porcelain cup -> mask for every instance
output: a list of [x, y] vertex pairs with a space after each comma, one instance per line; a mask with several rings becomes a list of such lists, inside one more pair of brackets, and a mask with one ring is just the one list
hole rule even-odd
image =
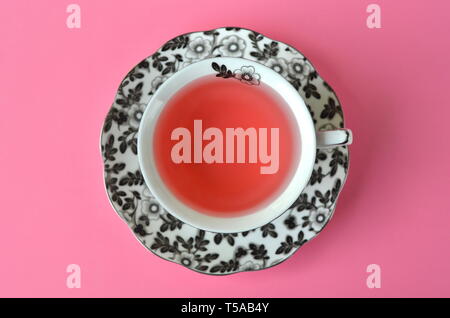
[[[212, 232], [231, 233], [247, 231], [267, 224], [287, 210], [299, 196], [308, 183], [312, 174], [317, 148], [343, 146], [352, 143], [352, 132], [347, 129], [316, 131], [313, 122], [312, 118], [304, 101], [296, 89], [285, 79], [275, 71], [259, 63], [241, 58], [218, 57], [203, 60], [185, 67], [177, 72], [165, 81], [153, 95], [142, 117], [138, 135], [138, 157], [141, 170], [146, 184], [155, 197], [166, 210], [178, 219], [195, 227]], [[258, 80], [269, 86], [281, 96], [290, 109], [299, 129], [300, 147], [300, 156], [289, 182], [283, 191], [268, 204], [253, 213], [231, 217], [222, 217], [209, 215], [196, 211], [182, 202], [167, 188], [158, 172], [155, 162], [153, 143], [155, 128], [159, 116], [170, 99], [181, 89], [196, 79], [223, 71], [222, 65], [232, 72], [232, 76], [238, 77], [242, 80]]]

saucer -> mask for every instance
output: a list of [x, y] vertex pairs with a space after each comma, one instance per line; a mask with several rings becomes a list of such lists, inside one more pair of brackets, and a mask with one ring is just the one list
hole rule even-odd
[[140, 120], [147, 104], [161, 84], [174, 73], [190, 64], [212, 57], [241, 57], [266, 65], [280, 74], [294, 86], [305, 101], [313, 118], [316, 130], [344, 128], [343, 111], [338, 99], [331, 87], [320, 77], [311, 63], [296, 49], [286, 44], [271, 39], [251, 30], [239, 28], [220, 28], [214, 30], [183, 34], [165, 43], [158, 51], [135, 66], [126, 76], [119, 86], [114, 102], [106, 117], [101, 134], [101, 149], [104, 165], [104, 177], [106, 192], [113, 208], [126, 223], [140, 242], [157, 256], [201, 273], [216, 275], [222, 275], [268, 268], [280, 263], [288, 258], [323, 229], [333, 215], [339, 194], [345, 182], [348, 170], [349, 158], [348, 147], [342, 146], [326, 149], [318, 149], [314, 169], [308, 185], [292, 206], [276, 219], [261, 227], [247, 232], [224, 234], [200, 230], [180, 221], [164, 210], [146, 186], [139, 165], [137, 153], [137, 137]]

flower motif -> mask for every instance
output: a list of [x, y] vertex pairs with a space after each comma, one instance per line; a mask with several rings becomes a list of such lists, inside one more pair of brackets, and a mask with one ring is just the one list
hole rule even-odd
[[307, 77], [310, 73], [312, 69], [312, 67], [307, 63], [305, 59], [299, 58], [293, 58], [289, 64], [289, 69], [288, 69], [290, 74], [302, 80]]
[[133, 104], [128, 111], [128, 122], [130, 126], [136, 129], [138, 129], [142, 117], [145, 109], [145, 104], [139, 103], [141, 104]]
[[266, 63], [266, 67], [267, 66], [276, 72], [283, 76], [287, 75], [288, 71], [288, 65], [287, 61], [283, 58], [279, 58], [273, 57], [274, 58], [270, 58]]
[[239, 269], [242, 271], [251, 271], [258, 270], [262, 268], [260, 264], [254, 263], [252, 261], [248, 261], [240, 265]]
[[165, 213], [165, 212], [156, 200], [155, 198], [148, 188], [149, 187], [145, 187], [141, 194], [142, 198], [140, 208], [136, 211], [138, 219], [143, 225], [149, 226], [151, 220], [158, 220], [161, 214]]
[[182, 252], [180, 256], [180, 262], [183, 266], [188, 267], [192, 267], [194, 263], [194, 255], [186, 252]]
[[242, 57], [244, 51], [246, 47], [245, 41], [241, 38], [235, 35], [224, 37], [220, 44], [219, 51], [223, 56], [234, 57]]
[[319, 207], [319, 208], [312, 210], [310, 214], [308, 219], [310, 223], [309, 222], [310, 229], [311, 229], [316, 232], [319, 232], [324, 226], [329, 218], [331, 212], [330, 209]]
[[243, 82], [250, 85], [259, 85], [260, 81], [260, 76], [259, 74], [255, 72], [255, 68], [252, 66], [242, 66], [241, 69], [237, 70], [234, 71], [234, 77], [242, 82]]
[[186, 53], [186, 57], [193, 59], [200, 59], [204, 58], [208, 56], [212, 48], [211, 42], [210, 41], [199, 36], [194, 39], [188, 44]]
[[168, 77], [166, 76], [158, 76], [154, 78], [152, 82], [152, 91], [155, 92], [161, 85], [163, 83], [167, 80]]
[[141, 214], [146, 216], [149, 220], [157, 220], [160, 218], [160, 214], [163, 210], [156, 200], [152, 199], [145, 199], [141, 201]]

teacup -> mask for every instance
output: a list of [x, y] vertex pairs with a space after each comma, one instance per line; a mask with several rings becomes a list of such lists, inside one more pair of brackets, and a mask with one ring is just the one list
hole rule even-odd
[[[200, 229], [215, 232], [230, 233], [247, 231], [267, 224], [287, 210], [299, 196], [308, 183], [312, 174], [317, 148], [351, 144], [352, 138], [351, 131], [346, 129], [315, 131], [313, 120], [303, 99], [292, 85], [275, 71], [261, 64], [241, 58], [218, 57], [200, 61], [183, 68], [170, 77], [156, 90], [142, 117], [138, 137], [138, 157], [142, 173], [147, 186], [166, 211], [182, 221]], [[254, 96], [255, 104], [239, 104], [247, 96]], [[214, 192], [220, 182], [220, 176], [226, 180], [227, 187], [220, 187]], [[207, 97], [199, 99], [201, 88]], [[177, 127], [189, 119], [192, 124]], [[236, 126], [228, 128], [227, 120]], [[218, 196], [210, 200], [211, 192]], [[259, 171], [262, 176], [255, 175], [255, 171]], [[261, 123], [272, 127], [261, 127]], [[219, 124], [226, 128], [220, 130]], [[269, 103], [273, 96], [273, 104]]]

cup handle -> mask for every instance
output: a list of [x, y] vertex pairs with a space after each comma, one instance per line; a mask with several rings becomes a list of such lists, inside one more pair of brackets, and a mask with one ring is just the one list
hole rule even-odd
[[339, 146], [350, 145], [353, 139], [351, 130], [347, 129], [337, 129], [335, 130], [321, 130], [316, 132], [316, 140], [317, 148], [326, 148]]

